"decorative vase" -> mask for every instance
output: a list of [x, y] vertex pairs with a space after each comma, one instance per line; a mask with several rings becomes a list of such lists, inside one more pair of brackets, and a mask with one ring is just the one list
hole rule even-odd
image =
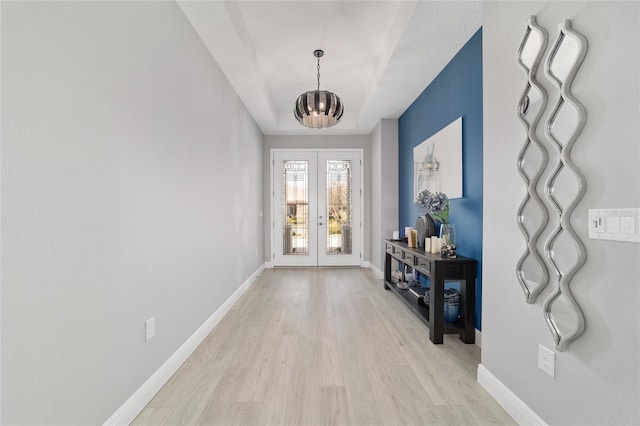
[[442, 223], [440, 229], [440, 237], [442, 242], [441, 251], [441, 256], [452, 258], [456, 258], [456, 239], [455, 226], [452, 224]]
[[410, 286], [413, 285], [416, 280], [415, 271], [411, 266], [405, 264], [403, 270], [403, 278], [402, 280], [407, 282]]
[[426, 223], [424, 219], [424, 216], [419, 216], [416, 221], [415, 229], [417, 230], [417, 234], [418, 246], [419, 248], [423, 248], [424, 241], [426, 233]]
[[459, 313], [460, 299], [460, 293], [458, 290], [450, 288], [444, 290], [444, 317], [445, 321], [453, 323], [457, 321]]
[[430, 215], [424, 215], [417, 218], [416, 225], [417, 235], [418, 247], [425, 249], [424, 244], [425, 239], [435, 235], [436, 231], [435, 223], [433, 219]]

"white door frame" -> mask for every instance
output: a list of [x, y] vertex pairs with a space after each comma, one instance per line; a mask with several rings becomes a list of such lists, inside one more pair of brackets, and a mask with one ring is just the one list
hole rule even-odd
[[[360, 197], [360, 208], [359, 217], [353, 217], [353, 226], [359, 226], [360, 230], [358, 240], [360, 250], [358, 263], [350, 265], [357, 266], [362, 266], [364, 263], [364, 193], [365, 186], [364, 173], [364, 151], [362, 148], [324, 149], [297, 149], [275, 148], [270, 150], [270, 190], [271, 196], [269, 197], [270, 203], [271, 220], [270, 243], [270, 262], [272, 266], [277, 266], [275, 260], [277, 251], [275, 233], [275, 219], [278, 209], [282, 206], [276, 206], [274, 202], [275, 196], [274, 168], [275, 164], [275, 154], [278, 152], [287, 152], [292, 154], [313, 152], [317, 153], [340, 152], [353, 152], [358, 154], [360, 165], [359, 179], [360, 183], [360, 194], [356, 194]], [[313, 225], [317, 227], [317, 215], [315, 215]]]

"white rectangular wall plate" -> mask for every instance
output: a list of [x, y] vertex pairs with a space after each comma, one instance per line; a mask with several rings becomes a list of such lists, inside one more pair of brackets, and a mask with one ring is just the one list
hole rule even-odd
[[155, 317], [151, 318], [145, 322], [145, 341], [148, 341], [155, 336], [156, 330]]
[[588, 221], [589, 239], [596, 239], [617, 241], [634, 242], [640, 243], [640, 208], [620, 208], [616, 209], [588, 209]]
[[551, 350], [539, 344], [538, 349], [538, 368], [546, 373], [553, 378], [555, 378], [555, 353]]

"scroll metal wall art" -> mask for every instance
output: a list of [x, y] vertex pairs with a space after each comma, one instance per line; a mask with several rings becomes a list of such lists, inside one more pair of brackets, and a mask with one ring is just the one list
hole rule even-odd
[[[547, 151], [536, 135], [536, 130], [547, 103], [547, 94], [545, 90], [536, 80], [535, 75], [547, 45], [547, 35], [544, 29], [536, 25], [535, 17], [529, 17], [527, 28], [517, 52], [517, 62], [527, 74], [528, 80], [518, 106], [518, 116], [527, 130], [527, 137], [517, 159], [517, 168], [527, 187], [527, 194], [517, 210], [517, 222], [527, 245], [525, 252], [520, 258], [516, 266], [516, 275], [525, 293], [527, 303], [534, 303], [538, 295], [548, 283], [549, 277], [547, 267], [537, 247], [539, 239], [549, 220], [547, 208], [538, 194], [537, 189], [538, 184], [548, 161]], [[527, 154], [532, 147], [536, 148], [541, 158], [534, 167], [533, 171], [529, 171], [526, 162]], [[528, 223], [526, 211], [536, 214], [539, 223]]]
[[[570, 282], [586, 261], [586, 249], [571, 225], [571, 216], [586, 192], [586, 180], [571, 158], [571, 151], [586, 122], [587, 115], [584, 106], [571, 94], [571, 85], [587, 53], [587, 41], [582, 35], [572, 30], [570, 20], [565, 20], [559, 27], [559, 33], [545, 62], [544, 70], [547, 77], [558, 89], [559, 95], [545, 124], [544, 131], [553, 149], [555, 163], [544, 184], [544, 193], [555, 214], [555, 225], [544, 244], [545, 259], [555, 278], [555, 287], [543, 304], [543, 313], [555, 341], [556, 349], [562, 351], [585, 330], [584, 317], [571, 291]], [[518, 114], [527, 128], [527, 139], [518, 159], [518, 169], [527, 184], [527, 196], [519, 208], [517, 219], [527, 243], [527, 250], [519, 262], [517, 268], [518, 279], [523, 287], [528, 303], [533, 303], [550, 278], [537, 250], [538, 238], [549, 222], [549, 215], [537, 192], [537, 183], [548, 162], [548, 153], [535, 135], [535, 129], [546, 106], [546, 94], [533, 78], [539, 61], [539, 53], [546, 48], [546, 37], [543, 29], [538, 28], [533, 17], [529, 21], [518, 55], [518, 62], [528, 71], [528, 84], [518, 106]], [[529, 179], [524, 167], [528, 146], [532, 142], [540, 149], [540, 165]], [[538, 226], [529, 237], [526, 224], [529, 200], [533, 200], [538, 207]], [[527, 261], [535, 258], [538, 276], [528, 271]], [[538, 96], [540, 106], [529, 112], [536, 100], [533, 95]], [[534, 60], [530, 59], [531, 51], [535, 51]]]

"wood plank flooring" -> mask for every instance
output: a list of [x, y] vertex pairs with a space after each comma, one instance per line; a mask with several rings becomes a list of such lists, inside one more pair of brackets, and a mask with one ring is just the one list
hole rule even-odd
[[434, 345], [428, 339], [428, 328], [414, 317], [395, 295], [384, 290], [382, 283], [368, 269], [356, 268], [267, 269], [134, 421], [134, 425], [464, 425], [515, 424], [514, 420], [476, 383], [476, 368], [481, 359], [478, 346], [463, 344], [456, 335], [447, 335], [443, 345]]

